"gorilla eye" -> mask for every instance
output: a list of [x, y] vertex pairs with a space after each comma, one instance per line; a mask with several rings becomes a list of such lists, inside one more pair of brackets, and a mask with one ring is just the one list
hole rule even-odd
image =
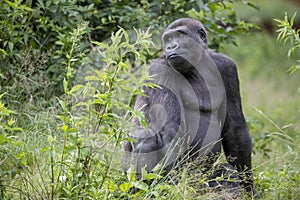
[[199, 29], [198, 31], [200, 38], [204, 41], [206, 38], [206, 34], [204, 30], [203, 29]]
[[185, 31], [181, 30], [177, 30], [176, 33], [176, 37], [178, 38], [182, 38], [186, 36], [187, 34]]
[[186, 35], [187, 33], [186, 32], [182, 30], [180, 30], [176, 31], [181, 34]]
[[165, 35], [163, 39], [164, 39], [165, 42], [167, 42], [171, 41], [172, 37], [169, 35]]

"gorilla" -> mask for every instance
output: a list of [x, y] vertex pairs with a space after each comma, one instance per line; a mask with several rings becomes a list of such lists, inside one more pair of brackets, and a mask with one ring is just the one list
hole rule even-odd
[[229, 165], [239, 172], [242, 186], [251, 194], [254, 190], [251, 169], [251, 157], [252, 145], [251, 140], [242, 110], [238, 76], [236, 66], [233, 60], [224, 54], [218, 53], [208, 48], [208, 42], [207, 33], [204, 27], [200, 22], [190, 18], [182, 18], [173, 22], [167, 27], [162, 36], [164, 54], [159, 58], [153, 61], [149, 69], [149, 73], [154, 79], [150, 81], [159, 87], [150, 87], [144, 86], [142, 90], [144, 94], [136, 97], [135, 109], [141, 111], [146, 117], [147, 127], [142, 126], [139, 119], [133, 119], [137, 129], [128, 135], [135, 141], [123, 141], [123, 150], [125, 154], [123, 160], [125, 171], [129, 168], [129, 164], [134, 164], [137, 175], [140, 175], [143, 167], [150, 173], [159, 163], [168, 173], [180, 160], [197, 159], [209, 159], [221, 152], [222, 146]]

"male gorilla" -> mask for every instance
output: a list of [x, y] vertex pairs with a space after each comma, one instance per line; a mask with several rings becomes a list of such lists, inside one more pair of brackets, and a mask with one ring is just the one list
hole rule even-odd
[[136, 118], [137, 130], [129, 136], [134, 138], [135, 142], [124, 141], [123, 150], [127, 153], [125, 168], [133, 161], [139, 175], [143, 166], [149, 172], [159, 163], [163, 163], [167, 171], [171, 170], [174, 163], [183, 158], [203, 158], [220, 153], [222, 145], [229, 165], [246, 174], [246, 178], [241, 182], [248, 192], [253, 192], [253, 182], [251, 178], [251, 140], [242, 111], [238, 76], [236, 66], [232, 59], [220, 53], [216, 53], [208, 48], [206, 31], [201, 23], [193, 19], [183, 18], [172, 22], [167, 28], [162, 36], [164, 55], [153, 62], [150, 67], [149, 74], [154, 75], [153, 82], [159, 86], [155, 88], [151, 87], [142, 87], [144, 95], [139, 95], [136, 100], [135, 109], [143, 112], [147, 121], [148, 129], [144, 128]]

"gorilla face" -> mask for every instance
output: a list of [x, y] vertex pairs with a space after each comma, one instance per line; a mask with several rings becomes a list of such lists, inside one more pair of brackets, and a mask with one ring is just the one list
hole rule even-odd
[[199, 66], [200, 61], [203, 56], [203, 54], [207, 48], [207, 39], [205, 30], [200, 22], [196, 26], [192, 28], [197, 30], [191, 30], [191, 28], [184, 25], [178, 24], [177, 25], [176, 21], [170, 25], [164, 33], [162, 38], [163, 42], [163, 46], [165, 57], [171, 66], [175, 68], [178, 72], [182, 73], [186, 73], [191, 72], [194, 68], [194, 66]]

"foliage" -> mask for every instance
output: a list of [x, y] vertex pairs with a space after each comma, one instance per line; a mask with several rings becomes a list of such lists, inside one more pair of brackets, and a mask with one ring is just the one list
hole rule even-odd
[[[146, 48], [151, 45], [149, 30], [145, 32], [136, 31], [136, 40], [131, 42], [128, 35], [123, 28], [111, 36], [110, 46], [106, 43], [95, 42], [98, 50], [93, 56], [97, 56], [103, 64], [95, 68], [90, 66], [90, 58], [76, 51], [81, 37], [85, 31], [85, 25], [79, 24], [78, 28], [69, 33], [70, 38], [66, 38], [69, 44], [65, 54], [66, 61], [61, 66], [67, 70], [63, 82], [64, 95], [60, 98], [56, 98], [61, 108], [51, 114], [51, 118], [57, 117], [54, 124], [50, 124], [50, 119], [44, 140], [48, 145], [36, 146], [37, 150], [44, 154], [45, 163], [36, 163], [38, 169], [37, 173], [31, 163], [24, 162], [20, 163], [22, 169], [34, 170], [38, 181], [26, 178], [30, 176], [31, 170], [18, 170], [18, 176], [9, 177], [3, 173], [2, 178], [2, 195], [6, 198], [19, 196], [20, 198], [24, 195], [28, 198], [40, 197], [49, 199], [90, 197], [95, 199], [104, 196], [109, 197], [116, 187], [114, 181], [118, 177], [110, 177], [117, 168], [113, 168], [111, 150], [117, 150], [130, 125], [131, 118], [138, 115], [131, 107], [130, 102], [132, 97], [140, 93], [140, 89], [146, 79], [145, 74], [141, 79], [131, 78], [132, 69], [129, 60], [125, 57], [129, 54], [133, 54], [136, 63], [145, 62], [142, 55], [137, 51], [138, 47]], [[83, 62], [82, 69], [86, 71], [79, 75], [77, 82], [83, 78], [83, 83], [72, 85], [70, 80], [75, 79], [73, 71], [77, 62]], [[121, 190], [125, 191], [129, 188], [140, 183], [132, 181], [122, 185]], [[9, 157], [8, 151], [3, 151], [3, 160], [10, 160], [9, 164], [17, 157], [12, 154], [13, 158]], [[123, 90], [127, 93], [127, 98], [119, 99]], [[3, 110], [3, 114], [9, 114], [9, 110]], [[25, 144], [20, 141], [20, 146]], [[11, 120], [8, 121], [12, 125]], [[1, 167], [4, 169], [6, 165]]]
[[[283, 46], [275, 42], [276, 36], [269, 32], [264, 31], [248, 36], [237, 36], [238, 48], [233, 48], [229, 45], [225, 45], [225, 52], [236, 61], [240, 77], [243, 104], [243, 108], [247, 119], [249, 130], [253, 140], [253, 161], [255, 185], [257, 190], [261, 195], [263, 199], [299, 199], [299, 186], [294, 186], [300, 184], [299, 179], [299, 147], [300, 120], [299, 110], [300, 106], [299, 95], [295, 95], [295, 91], [299, 82], [298, 77], [288, 75], [285, 70], [294, 63], [298, 53], [290, 59], [286, 59], [287, 46]], [[269, 5], [261, 8], [262, 11], [268, 9], [270, 16], [274, 16], [280, 9], [282, 12], [282, 5], [278, 5], [276, 9], [272, 9], [275, 5], [277, 1], [265, 1], [259, 3]], [[255, 10], [248, 19], [249, 20], [258, 18]], [[244, 13], [246, 9], [239, 9], [237, 13]], [[287, 2], [281, 1], [281, 4], [288, 6]], [[258, 16], [265, 16], [264, 11]]]
[[[287, 41], [289, 41], [291, 47], [288, 52], [288, 57], [290, 58], [292, 54], [296, 53], [294, 52], [300, 49], [300, 29], [297, 30], [293, 28], [294, 25], [294, 21], [297, 13], [295, 13], [289, 21], [288, 17], [286, 12], [284, 19], [282, 20], [275, 19], [275, 20], [278, 24], [278, 31], [277, 29], [278, 35], [277, 40], [280, 41], [282, 41], [285, 45]], [[292, 74], [297, 71], [300, 76], [300, 60], [297, 60], [298, 64], [291, 66], [289, 70], [290, 74]], [[299, 94], [300, 92], [300, 87], [298, 90]]]
[[238, 48], [233, 48], [229, 45], [225, 45], [225, 52], [236, 61], [240, 77], [242, 94], [243, 106], [249, 129], [253, 142], [253, 158], [254, 176], [256, 189], [264, 199], [298, 199], [299, 197], [299, 178], [299, 148], [300, 118], [299, 111], [300, 106], [299, 95], [295, 92], [298, 86], [299, 80], [297, 76], [290, 76], [286, 71], [296, 59], [292, 56], [290, 60], [285, 57], [289, 47], [276, 43], [276, 34], [272, 35], [268, 32], [258, 32], [253, 35], [237, 37]]
[[[41, 97], [48, 98], [63, 93], [62, 82], [68, 70], [60, 65], [68, 60], [65, 55], [70, 44], [70, 34], [74, 28], [79, 24], [84, 24], [85, 28], [84, 33], [80, 39], [79, 46], [75, 51], [81, 52], [87, 54], [93, 50], [94, 46], [93, 41], [102, 41], [110, 37], [111, 33], [117, 31], [118, 27], [122, 27], [125, 29], [142, 28], [151, 26], [155, 28], [161, 27], [165, 28], [170, 22], [181, 17], [192, 17], [201, 20], [205, 23], [210, 34], [211, 42], [211, 46], [218, 49], [225, 42], [234, 43], [234, 36], [241, 33], [248, 32], [254, 25], [245, 22], [239, 19], [232, 6], [236, 3], [252, 5], [246, 1], [237, 0], [205, 1], [197, 1], [193, 0], [185, 1], [178, 0], [174, 1], [154, 1], [150, 0], [136, 1], [118, 1], [84, 0], [80, 1], [74, 0], [53, 0], [49, 1], [41, 0], [34, 1], [30, 0], [25, 1], [17, 0], [0, 1], [0, 29], [2, 30], [0, 34], [0, 62], [1, 90], [8, 91], [11, 96], [20, 101], [34, 101]], [[73, 73], [76, 73], [81, 63], [76, 61]], [[22, 81], [26, 87], [23, 87]]]
[[[17, 173], [20, 169], [18, 165], [13, 165], [14, 163], [19, 164], [26, 164], [26, 156], [25, 152], [13, 153], [12, 149], [21, 147], [21, 144], [18, 140], [19, 140], [18, 135], [17, 137], [16, 132], [20, 131], [22, 132], [23, 130], [15, 125], [15, 120], [14, 115], [17, 113], [7, 108], [1, 100], [4, 94], [1, 94], [0, 97], [0, 166], [6, 166], [1, 168], [0, 179], [0, 198], [3, 199], [5, 195], [4, 191], [6, 190], [6, 187], [1, 180], [6, 176], [15, 177]], [[13, 158], [14, 158], [13, 162], [5, 165], [5, 164], [9, 158]]]
[[[270, 167], [266, 167], [260, 171], [257, 175], [256, 180], [257, 187], [261, 193], [264, 197], [264, 199], [299, 199], [299, 187], [300, 179], [299, 171], [297, 167], [299, 164], [299, 156], [297, 152], [293, 150], [290, 150], [284, 155], [271, 158], [270, 163], [264, 163], [272, 166]], [[277, 164], [280, 167], [275, 167]], [[272, 165], [275, 165], [273, 168]]]
[[[277, 40], [280, 41], [282, 41], [285, 45], [287, 41], [289, 41], [291, 47], [288, 52], [288, 57], [290, 58], [292, 54], [294, 54], [297, 49], [300, 49], [300, 38], [299, 33], [300, 35], [300, 29], [297, 30], [293, 28], [294, 24], [294, 21], [297, 13], [295, 13], [289, 21], [287, 14], [286, 12], [284, 19], [285, 20], [281, 20], [275, 19], [275, 21], [279, 23], [278, 24], [279, 29], [277, 30], [278, 34]], [[300, 65], [295, 65], [290, 68], [290, 73], [295, 73], [293, 72], [298, 71], [300, 74]], [[300, 62], [300, 60], [297, 61]]]
[[[285, 124], [282, 126], [278, 124], [272, 119], [260, 110], [256, 108], [253, 108], [257, 115], [255, 120], [248, 120], [248, 126], [250, 131], [253, 135], [253, 157], [256, 158], [254, 162], [254, 175], [256, 189], [264, 199], [280, 199], [284, 198], [291, 199], [295, 199], [299, 198], [299, 189], [296, 185], [300, 185], [300, 176], [298, 168], [299, 162], [300, 162], [298, 152], [299, 152], [299, 148], [297, 140], [299, 140], [297, 126], [296, 124]], [[273, 119], [275, 116], [273, 113]], [[265, 132], [262, 134], [262, 130]]]
[[[254, 109], [258, 116], [252, 115], [257, 120], [248, 120], [248, 125], [253, 138], [253, 151], [254, 165], [254, 177], [256, 189], [263, 198], [264, 199], [299, 199], [299, 193], [300, 175], [299, 173], [298, 166], [300, 162], [299, 157], [299, 148], [298, 143], [299, 139], [298, 135], [299, 131], [296, 124], [286, 124], [282, 126], [277, 123], [259, 109], [255, 108]], [[296, 110], [299, 106], [299, 102], [296, 106]], [[274, 113], [273, 118], [277, 117]]]

